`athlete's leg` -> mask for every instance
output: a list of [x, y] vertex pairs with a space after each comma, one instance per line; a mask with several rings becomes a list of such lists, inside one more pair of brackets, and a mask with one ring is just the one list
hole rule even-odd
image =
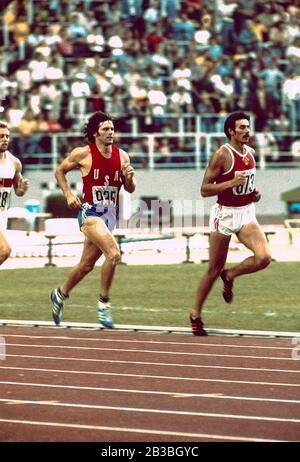
[[0, 232], [0, 265], [6, 260], [8, 259], [11, 253], [11, 248], [4, 237], [2, 232]]
[[231, 236], [225, 235], [219, 232], [211, 232], [210, 237], [209, 264], [207, 271], [201, 280], [197, 291], [196, 298], [196, 302], [193, 310], [191, 314], [193, 318], [200, 318], [203, 305], [205, 301], [211, 290], [214, 283], [219, 276], [225, 264], [228, 252], [228, 249]]
[[101, 254], [103, 253], [105, 257], [105, 261], [102, 266], [101, 283], [101, 287], [100, 292], [103, 297], [107, 297], [112, 283], [116, 267], [120, 260], [120, 253], [118, 245], [114, 237], [100, 217], [98, 218], [91, 217], [86, 219], [83, 224], [82, 230], [86, 237], [100, 250]]
[[96, 245], [88, 238], [86, 236], [84, 244], [82, 255], [80, 260], [78, 264], [72, 269], [67, 278], [65, 282], [61, 285], [60, 289], [62, 293], [67, 297], [69, 293], [94, 267], [96, 262], [100, 257], [102, 253], [101, 249]]
[[269, 265], [271, 261], [271, 256], [267, 240], [265, 235], [259, 224], [256, 222], [252, 222], [243, 226], [237, 234], [238, 239], [249, 249], [253, 252], [253, 256], [247, 258], [237, 265], [232, 267], [226, 271], [227, 278], [231, 281], [238, 276], [255, 272], [263, 269]]

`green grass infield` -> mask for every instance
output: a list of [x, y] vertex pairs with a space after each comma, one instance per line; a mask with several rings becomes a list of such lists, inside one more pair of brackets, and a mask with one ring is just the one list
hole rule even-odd
[[[300, 331], [300, 293], [299, 284], [300, 262], [272, 262], [270, 266], [265, 270], [238, 278], [234, 285], [234, 302], [228, 305], [223, 300], [221, 279], [216, 282], [206, 302], [203, 314], [205, 325], [210, 328], [286, 331]], [[186, 265], [182, 264], [174, 265], [134, 266], [120, 265], [117, 269], [111, 293], [111, 300], [115, 323], [122, 324], [189, 327], [188, 315], [193, 306], [198, 283], [208, 265], [203, 263]], [[0, 274], [1, 293], [0, 312], [0, 319], [33, 320], [52, 321], [49, 295], [52, 288], [61, 285], [71, 268], [43, 268], [36, 269], [3, 270]], [[65, 305], [63, 320], [71, 322], [97, 322], [96, 306], [100, 288], [101, 267], [96, 267], [72, 292]]]

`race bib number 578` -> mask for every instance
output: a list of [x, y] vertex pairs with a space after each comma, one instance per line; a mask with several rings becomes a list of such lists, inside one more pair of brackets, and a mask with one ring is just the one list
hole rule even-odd
[[101, 204], [106, 206], [108, 205], [112, 206], [116, 206], [118, 188], [113, 186], [93, 186], [92, 191], [93, 199], [93, 203], [96, 204]]

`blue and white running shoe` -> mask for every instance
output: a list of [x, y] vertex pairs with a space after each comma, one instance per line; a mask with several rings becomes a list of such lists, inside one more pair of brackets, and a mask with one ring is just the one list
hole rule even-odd
[[67, 298], [69, 297], [67, 296], [62, 295], [59, 289], [60, 288], [56, 288], [52, 290], [51, 295], [51, 300], [53, 305], [52, 312], [52, 316], [54, 321], [56, 325], [60, 325], [60, 323], [62, 320], [63, 301]]
[[112, 311], [110, 303], [104, 303], [99, 300], [98, 303], [97, 310], [99, 322], [105, 327], [110, 329], [114, 329], [114, 324], [112, 318]]

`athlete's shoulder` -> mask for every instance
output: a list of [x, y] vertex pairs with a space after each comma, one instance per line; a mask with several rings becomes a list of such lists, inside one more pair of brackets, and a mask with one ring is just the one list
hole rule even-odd
[[83, 159], [89, 155], [91, 154], [90, 148], [89, 145], [84, 145], [86, 146], [78, 147], [74, 148], [71, 152], [69, 156], [72, 158], [77, 160], [78, 161]]
[[22, 169], [22, 165], [20, 159], [19, 159], [15, 156], [9, 151], [6, 151], [7, 158], [12, 162], [16, 170], [20, 170]]
[[219, 162], [223, 163], [227, 161], [232, 155], [230, 150], [225, 143], [216, 150], [214, 155], [216, 160]]
[[216, 152], [220, 155], [226, 155], [226, 156], [231, 152], [230, 147], [226, 144], [221, 145], [219, 148], [218, 148]]
[[119, 148], [120, 157], [122, 162], [122, 163], [126, 163], [130, 162], [130, 159], [128, 153], [122, 149]]

